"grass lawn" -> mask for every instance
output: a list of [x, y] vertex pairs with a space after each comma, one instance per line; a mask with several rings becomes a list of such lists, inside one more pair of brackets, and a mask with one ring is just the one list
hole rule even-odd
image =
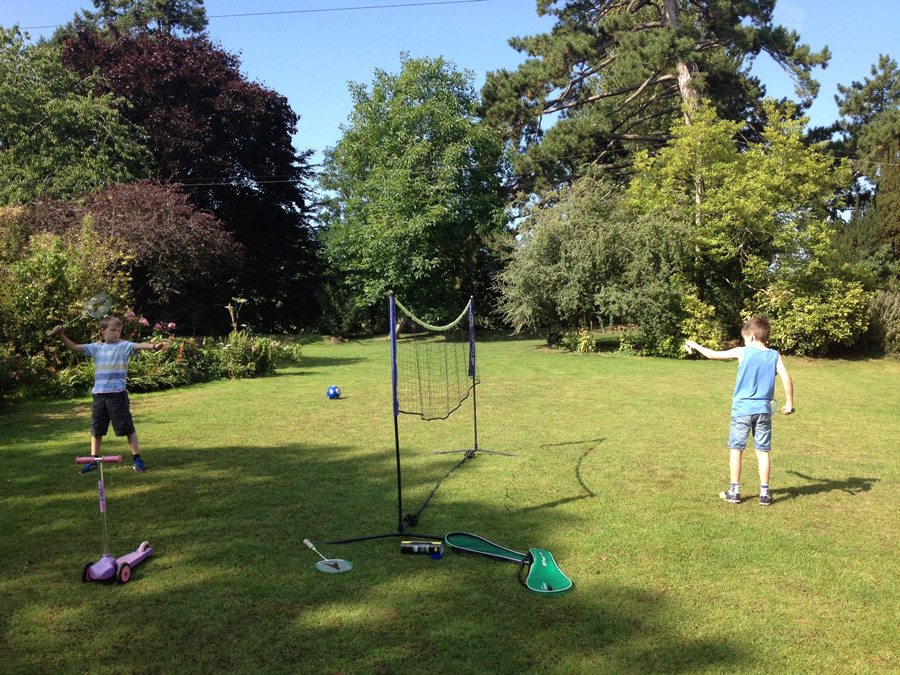
[[[786, 360], [795, 382], [797, 415], [775, 418], [771, 482], [776, 504], [764, 509], [753, 499], [731, 506], [716, 497], [728, 482], [727, 422], [736, 363], [647, 359], [614, 354], [578, 355], [544, 350], [539, 340], [495, 337], [479, 341], [478, 431], [480, 447], [517, 456], [479, 454], [445, 480], [414, 529], [424, 533], [472, 532], [515, 550], [547, 548], [576, 586], [569, 595], [542, 598], [518, 584], [517, 566], [449, 553], [440, 560], [400, 554], [398, 538], [326, 546], [328, 540], [394, 531], [398, 523], [388, 340], [307, 344], [301, 363], [270, 378], [214, 383], [131, 398], [148, 472], [139, 476], [126, 464], [105, 469], [111, 549], [120, 556], [148, 539], [155, 552], [126, 585], [79, 582], [82, 566], [102, 553], [96, 474], [78, 477], [74, 457], [89, 454], [89, 399], [25, 404], [0, 410], [0, 673], [163, 673], [186, 672], [385, 673], [573, 673], [894, 673], [900, 671], [900, 581], [896, 569], [900, 540], [900, 362]], [[461, 456], [431, 453], [471, 446], [470, 400], [446, 422], [426, 422], [403, 414], [399, 419], [403, 456], [404, 512], [414, 511]], [[338, 576], [315, 571], [316, 555], [301, 544], [306, 536], [326, 555], [353, 560], [356, 569]], [[752, 497], [758, 487], [755, 456], [747, 452], [741, 492]], [[128, 455], [126, 442], [110, 438], [103, 452]], [[326, 399], [329, 385], [341, 386], [343, 399]]]

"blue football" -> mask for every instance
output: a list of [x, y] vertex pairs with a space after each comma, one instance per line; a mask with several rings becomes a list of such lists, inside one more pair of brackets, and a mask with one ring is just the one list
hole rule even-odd
[[336, 399], [340, 398], [341, 394], [340, 388], [336, 386], [328, 387], [327, 394], [328, 399]]

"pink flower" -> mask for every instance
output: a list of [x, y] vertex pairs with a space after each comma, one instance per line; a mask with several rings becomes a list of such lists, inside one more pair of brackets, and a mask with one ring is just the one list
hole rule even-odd
[[140, 323], [145, 326], [149, 326], [149, 322], [146, 318], [142, 317], [140, 317], [139, 322]]
[[163, 330], [164, 327], [162, 323], [160, 322], [159, 322], [154, 325], [154, 329], [157, 330]]
[[132, 310], [128, 310], [125, 315], [126, 320], [129, 321], [134, 321], [136, 317], [136, 315]]
[[168, 329], [173, 331], [176, 329], [176, 325], [174, 322], [170, 322], [167, 326]]

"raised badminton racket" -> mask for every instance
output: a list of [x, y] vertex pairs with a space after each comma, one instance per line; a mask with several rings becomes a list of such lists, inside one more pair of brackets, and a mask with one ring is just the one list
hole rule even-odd
[[[92, 296], [86, 300], [84, 313], [62, 325], [63, 328], [76, 321], [88, 316], [95, 318], [101, 318], [107, 315], [111, 307], [111, 301], [108, 295], [101, 293]], [[53, 334], [50, 330], [47, 335]]]

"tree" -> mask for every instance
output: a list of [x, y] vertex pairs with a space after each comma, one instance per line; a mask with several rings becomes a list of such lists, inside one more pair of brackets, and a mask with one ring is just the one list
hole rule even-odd
[[230, 301], [230, 281], [241, 267], [242, 249], [211, 214], [199, 211], [189, 203], [187, 196], [174, 187], [143, 181], [111, 186], [82, 202], [38, 202], [21, 217], [30, 233], [47, 232], [64, 236], [77, 228], [89, 217], [98, 237], [123, 248], [128, 256], [127, 268], [133, 281], [133, 295], [137, 307], [146, 313], [176, 322], [184, 332], [221, 330], [227, 327], [227, 316], [222, 308]]
[[[60, 365], [66, 351], [57, 340], [47, 340], [46, 331], [65, 317], [77, 317], [84, 309], [85, 299], [96, 292], [107, 292], [119, 309], [131, 301], [126, 254], [118, 242], [98, 237], [89, 216], [63, 236], [45, 232], [31, 236], [16, 258], [0, 266], [0, 346], [10, 345], [15, 354], [25, 357], [40, 357], [34, 365]], [[72, 325], [69, 331], [75, 339], [85, 341], [96, 334], [96, 323], [82, 321]], [[0, 220], [0, 227], [9, 226]]]
[[[711, 99], [723, 119], [746, 120], [757, 108], [765, 90], [747, 66], [758, 54], [767, 53], [794, 76], [803, 104], [810, 103], [819, 86], [811, 77], [811, 68], [828, 62], [827, 48], [817, 54], [799, 43], [799, 35], [772, 24], [773, 0], [538, 0], [538, 13], [558, 17], [552, 33], [510, 40], [511, 46], [530, 57], [515, 71], [490, 72], [482, 93], [485, 118], [502, 130], [511, 147], [520, 153], [515, 162], [517, 180], [513, 189], [546, 190], [598, 169], [616, 171], [629, 167], [637, 149], [661, 147], [670, 137], [670, 125], [683, 113], [688, 120], [701, 95]], [[557, 120], [546, 132], [542, 127], [544, 119]]]
[[69, 198], [96, 190], [107, 184], [147, 176], [153, 160], [143, 144], [143, 133], [120, 113], [117, 99], [110, 93], [98, 95], [91, 90], [96, 81], [90, 73], [81, 78], [61, 66], [58, 48], [50, 44], [28, 45], [18, 28], [6, 29], [0, 28], [0, 124], [0, 204], [22, 204], [38, 198]]
[[238, 58], [221, 50], [204, 37], [180, 37], [155, 30], [123, 34], [114, 27], [107, 35], [84, 27], [65, 41], [64, 63], [82, 76], [99, 70], [104, 75], [94, 90], [99, 94], [111, 93], [122, 98], [121, 113], [144, 130], [157, 165], [156, 178], [181, 184], [195, 206], [213, 213], [245, 248], [247, 266], [233, 291], [250, 300], [245, 319], [258, 328], [281, 330], [309, 324], [316, 311], [312, 289], [316, 272], [310, 218], [310, 151], [297, 152], [291, 142], [299, 119], [283, 96], [243, 77]]
[[871, 77], [847, 86], [838, 85], [839, 95], [835, 97], [841, 117], [842, 150], [855, 159], [858, 173], [866, 178], [875, 189], [875, 215], [877, 222], [875, 233], [878, 242], [890, 246], [894, 260], [900, 260], [900, 70], [896, 61], [885, 55], [881, 55], [878, 64], [871, 67]]
[[93, 5], [98, 12], [83, 11], [84, 21], [102, 28], [110, 28], [114, 26], [119, 30], [125, 32], [153, 29], [169, 33], [177, 30], [187, 34], [200, 34], [204, 32], [208, 23], [203, 0], [93, 0]]
[[[695, 311], [683, 311], [684, 282], [679, 282], [684, 243], [674, 223], [655, 217], [638, 217], [625, 208], [621, 194], [611, 182], [586, 177], [577, 180], [571, 187], [562, 188], [554, 201], [537, 204], [519, 228], [516, 247], [507, 266], [497, 277], [502, 292], [500, 304], [504, 318], [517, 330], [545, 330], [549, 346], [568, 333], [596, 325], [635, 323], [641, 326], [647, 353], [670, 353], [677, 349], [676, 341], [681, 335], [680, 324], [686, 315], [698, 315]], [[698, 326], [694, 333], [716, 339], [718, 334]]]
[[505, 227], [504, 198], [501, 191], [502, 143], [498, 136], [477, 121], [474, 111], [476, 100], [471, 73], [461, 72], [444, 59], [412, 59], [403, 54], [399, 76], [377, 69], [371, 89], [355, 82], [349, 85], [354, 105], [340, 142], [327, 150], [320, 184], [332, 193], [325, 210], [324, 254], [329, 264], [355, 289], [358, 306], [367, 307], [380, 303], [391, 289], [413, 310], [437, 320], [445, 319], [474, 293], [484, 298], [487, 282], [482, 274], [490, 256], [489, 241]]
[[[733, 334], [742, 314], [765, 311], [774, 322], [773, 342], [784, 349], [819, 355], [832, 344], [850, 344], [866, 330], [865, 307], [868, 300], [862, 271], [844, 261], [835, 248], [834, 213], [840, 204], [835, 197], [853, 181], [848, 162], [836, 161], [823, 152], [824, 144], [808, 146], [803, 135], [806, 118], [795, 119], [792, 113], [767, 100], [763, 107], [768, 122], [760, 134], [765, 142], [742, 148], [733, 141], [739, 124], [718, 119], [709, 105], [698, 108], [692, 124], [675, 127], [675, 139], [654, 158], [642, 153], [636, 163], [637, 174], [629, 189], [629, 205], [639, 213], [669, 217], [680, 226], [686, 247], [680, 270], [689, 287], [696, 288], [696, 300], [717, 309], [722, 328]], [[694, 189], [699, 179], [704, 196], [698, 210]]]

